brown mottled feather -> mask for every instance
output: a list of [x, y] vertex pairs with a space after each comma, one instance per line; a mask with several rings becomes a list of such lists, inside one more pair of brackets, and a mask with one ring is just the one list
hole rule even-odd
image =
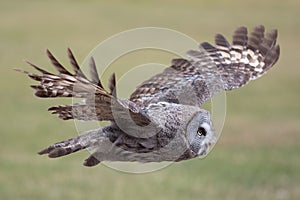
[[109, 84], [108, 85], [110, 90], [110, 94], [114, 96], [115, 97], [117, 97], [116, 84], [116, 80], [115, 73], [114, 73], [110, 76], [109, 80]]
[[233, 40], [232, 42], [233, 46], [238, 46], [242, 48], [242, 49], [239, 50], [243, 50], [243, 48], [246, 44], [247, 45], [248, 38], [247, 34], [248, 34], [247, 28], [245, 27], [240, 27], [237, 29], [236, 30], [233, 35]]
[[91, 82], [97, 85], [101, 88], [104, 89], [102, 84], [99, 78], [99, 77], [96, 67], [95, 61], [93, 57], [90, 58], [90, 62], [89, 64], [90, 68], [89, 68], [90, 70]]
[[79, 76], [85, 79], [87, 79], [87, 78], [82, 71], [79, 66], [75, 58], [73, 53], [72, 52], [70, 48], [68, 48], [67, 51], [71, 66], [72, 66], [75, 72], [76, 76]]
[[62, 74], [64, 74], [72, 76], [72, 74], [63, 67], [53, 55], [48, 49], [46, 51], [47, 55], [49, 58], [51, 62], [56, 69]]
[[[58, 114], [59, 118], [66, 120], [72, 119], [85, 120], [96, 120], [100, 121], [104, 120], [115, 121], [114, 116], [118, 115], [122, 118], [126, 119], [128, 110], [133, 120], [138, 124], [149, 124], [150, 121], [145, 113], [137, 106], [130, 102], [116, 98], [116, 85], [115, 74], [113, 74], [110, 80], [109, 85], [110, 92], [107, 92], [103, 87], [99, 79], [94, 60], [91, 57], [90, 69], [92, 76], [92, 81], [88, 80], [81, 70], [73, 54], [69, 48], [68, 51], [68, 55], [72, 66], [76, 74], [73, 75], [61, 65], [49, 50], [47, 50], [47, 54], [53, 64], [59, 73], [58, 75], [52, 74], [28, 62], [28, 64], [35, 68], [35, 69], [43, 74], [39, 75], [22, 70], [16, 70], [28, 75], [32, 79], [39, 82], [39, 84], [30, 86], [36, 91], [35, 96], [44, 98], [67, 97], [85, 98], [85, 104], [79, 105], [79, 104], [59, 106], [54, 106], [48, 109], [54, 114]], [[113, 111], [115, 112], [113, 116]]]
[[[104, 151], [96, 151], [103, 147], [103, 141], [108, 141], [114, 145], [139, 153], [144, 153], [160, 147], [165, 143], [165, 136], [159, 136], [165, 133], [154, 123], [152, 124], [146, 113], [150, 113], [158, 103], [167, 109], [159, 112], [167, 113], [177, 106], [182, 109], [184, 106], [171, 104], [170, 108], [161, 102], [166, 102], [191, 105], [201, 105], [208, 99], [218, 92], [238, 88], [263, 75], [275, 64], [279, 57], [280, 49], [276, 43], [277, 31], [273, 30], [265, 34], [265, 29], [260, 24], [248, 35], [246, 27], [237, 28], [233, 35], [232, 45], [220, 33], [215, 36], [215, 46], [205, 42], [200, 44], [199, 50], [191, 50], [187, 52], [189, 59], [173, 59], [170, 67], [139, 85], [128, 100], [118, 99], [116, 93], [116, 80], [114, 72], [108, 83], [109, 92], [104, 89], [98, 75], [94, 58], [90, 60], [91, 81], [87, 78], [81, 70], [72, 52], [68, 48], [68, 55], [75, 74], [70, 73], [53, 55], [48, 49], [46, 53], [59, 74], [53, 74], [44, 70], [29, 62], [27, 63], [42, 74], [36, 74], [22, 70], [16, 70], [27, 75], [39, 84], [30, 86], [35, 90], [35, 96], [46, 98], [67, 97], [83, 98], [83, 102], [70, 105], [53, 106], [48, 110], [53, 114], [58, 114], [58, 117], [64, 120], [72, 119], [85, 120], [95, 120], [99, 121], [106, 120], [112, 121], [111, 125], [95, 130], [89, 131], [87, 134], [56, 143], [40, 151], [39, 154], [47, 154], [52, 158], [63, 156], [87, 148], [97, 148], [84, 162], [84, 166], [95, 166], [103, 160], [98, 157]], [[133, 133], [147, 132], [147, 130], [155, 130], [157, 134], [152, 137], [140, 138], [139, 143]], [[181, 156], [176, 161], [196, 156], [188, 151]], [[142, 161], [131, 157], [130, 159], [122, 154], [121, 161]], [[170, 123], [177, 124], [180, 120], [169, 120], [167, 124], [161, 125], [167, 127]], [[180, 126], [172, 126], [171, 135], [175, 132]], [[175, 109], [174, 116], [180, 115], [180, 111]], [[126, 127], [130, 129], [125, 131], [121, 127]], [[136, 125], [140, 125], [136, 131]], [[130, 133], [134, 135], [125, 134]]]
[[[275, 63], [278, 59], [280, 53], [278, 44], [276, 47], [277, 30], [272, 30], [264, 36], [264, 27], [260, 25], [254, 28], [249, 37], [247, 28], [243, 27], [237, 28], [233, 35], [233, 41], [231, 46], [225, 37], [220, 34], [215, 35], [215, 39], [216, 47], [206, 42], [200, 44], [200, 50], [191, 50], [187, 52], [190, 59], [172, 59], [172, 65], [166, 69], [161, 73], [154, 76], [137, 87], [135, 91], [131, 94], [130, 100], [142, 105], [160, 101], [168, 101], [169, 91], [178, 89], [178, 84], [189, 85], [197, 94], [200, 89], [195, 87], [191, 81], [201, 81], [207, 95], [198, 96], [200, 104], [204, 102], [216, 93], [221, 91], [221, 88], [214, 91], [208, 88], [212, 88], [214, 83], [214, 78], [223, 82], [223, 87], [226, 91], [241, 87], [250, 81], [259, 77], [268, 71]], [[174, 102], [174, 99], [169, 100]]]

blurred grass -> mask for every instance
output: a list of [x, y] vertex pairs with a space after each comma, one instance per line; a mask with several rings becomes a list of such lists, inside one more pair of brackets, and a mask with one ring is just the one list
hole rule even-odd
[[[254, 1], [181, 1], [177, 0], [149, 1], [56, 1], [0, 1], [0, 77], [1, 106], [0, 125], [1, 129], [0, 152], [0, 199], [154, 199], [300, 199], [300, 193], [299, 127], [300, 113], [300, 86], [299, 82], [300, 72], [298, 64], [299, 52], [298, 47], [300, 31], [300, 3], [296, 0], [282, 1], [276, 0]], [[194, 160], [176, 164], [157, 172], [141, 175], [135, 175], [120, 173], [103, 166], [92, 168], [84, 168], [80, 163], [88, 154], [84, 152], [56, 160], [50, 160], [36, 155], [36, 151], [52, 143], [75, 135], [74, 122], [63, 122], [48, 114], [45, 108], [62, 101], [58, 100], [43, 100], [32, 97], [32, 90], [27, 86], [31, 83], [26, 77], [13, 71], [13, 68], [26, 68], [22, 59], [27, 59], [42, 66], [50, 66], [44, 55], [44, 48], [50, 48], [62, 62], [67, 63], [65, 48], [71, 47], [81, 62], [93, 47], [113, 34], [132, 28], [147, 26], [156, 26], [174, 29], [189, 35], [199, 41], [212, 41], [214, 33], [221, 32], [230, 38], [232, 32], [237, 26], [244, 25], [251, 27], [257, 24], [263, 24], [268, 28], [278, 28], [282, 54], [278, 63], [266, 76], [240, 89], [227, 94], [227, 116], [223, 133], [217, 145], [208, 157], [203, 160]], [[124, 61], [123, 65], [130, 66], [143, 61], [145, 57], [138, 54]], [[166, 57], [157, 59], [166, 61]]]

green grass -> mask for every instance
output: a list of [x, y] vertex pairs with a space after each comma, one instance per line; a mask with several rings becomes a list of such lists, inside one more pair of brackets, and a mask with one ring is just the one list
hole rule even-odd
[[[298, 46], [300, 31], [300, 3], [296, 0], [283, 1], [275, 0], [257, 1], [209, 1], [211, 2], [170, 0], [156, 1], [75, 1], [52, 1], [47, 2], [30, 0], [31, 1], [0, 1], [0, 88], [1, 98], [0, 131], [0, 199], [164, 199], [300, 199], [300, 162], [299, 158], [300, 146], [300, 122], [300, 86], [299, 82], [300, 70], [298, 63], [299, 53]], [[189, 35], [199, 41], [213, 41], [213, 35], [218, 32], [224, 33], [229, 39], [234, 28], [241, 25], [251, 27], [257, 24], [264, 24], [268, 28], [278, 28], [281, 48], [281, 56], [277, 65], [265, 76], [239, 90], [228, 92], [227, 99], [227, 116], [223, 132], [217, 145], [208, 157], [202, 160], [198, 159], [175, 164], [162, 170], [148, 174], [136, 175], [118, 172], [103, 166], [92, 168], [85, 168], [80, 164], [88, 154], [84, 152], [63, 158], [51, 160], [37, 155], [37, 151], [49, 144], [77, 135], [73, 122], [63, 122], [45, 111], [49, 106], [69, 101], [37, 99], [33, 97], [28, 78], [12, 70], [14, 68], [27, 68], [22, 59], [30, 60], [41, 66], [50, 66], [44, 54], [45, 48], [50, 48], [64, 64], [68, 62], [65, 51], [66, 47], [71, 47], [80, 62], [100, 42], [112, 35], [131, 28], [150, 26], [156, 26], [174, 29]], [[119, 77], [130, 67], [154, 60], [166, 64], [171, 57], [168, 53], [164, 55], [149, 51], [144, 51], [131, 54], [114, 63], [112, 69]]]

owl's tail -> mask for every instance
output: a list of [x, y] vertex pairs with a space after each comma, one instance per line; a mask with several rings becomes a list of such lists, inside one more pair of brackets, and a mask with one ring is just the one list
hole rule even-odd
[[[83, 149], [90, 148], [97, 145], [102, 142], [107, 138], [103, 133], [102, 129], [98, 129], [90, 131], [89, 132], [83, 135], [65, 140], [54, 144], [38, 152], [41, 155], [46, 154], [51, 158], [55, 158], [67, 155], [78, 151]], [[88, 163], [83, 163], [87, 166]]]

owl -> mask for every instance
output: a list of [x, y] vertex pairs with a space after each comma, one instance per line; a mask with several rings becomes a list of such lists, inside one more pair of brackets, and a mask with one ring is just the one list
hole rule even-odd
[[272, 30], [265, 34], [265, 27], [259, 24], [249, 35], [246, 27], [238, 27], [234, 33], [231, 45], [222, 34], [215, 35], [215, 45], [205, 42], [200, 44], [198, 50], [188, 50], [186, 59], [180, 58], [173, 59], [170, 66], [160, 73], [140, 84], [128, 99], [122, 99], [117, 96], [115, 73], [111, 75], [108, 85], [108, 90], [104, 88], [98, 76], [95, 60], [91, 56], [89, 65], [90, 73], [90, 79], [84, 74], [70, 49], [67, 52], [74, 72], [68, 71], [47, 49], [47, 55], [58, 73], [51, 73], [29, 62], [27, 63], [40, 73], [33, 73], [22, 70], [18, 70], [39, 83], [31, 86], [35, 91], [36, 97], [47, 98], [69, 97], [82, 99], [82, 101], [69, 105], [61, 105], [50, 107], [48, 110], [63, 120], [104, 121], [110, 121], [109, 125], [85, 132], [85, 134], [56, 143], [38, 152], [40, 155], [46, 154], [51, 158], [61, 157], [87, 148], [91, 155], [82, 163], [86, 166], [94, 166], [103, 161], [115, 161], [138, 162], [144, 163], [168, 161], [175, 162], [205, 156], [216, 142], [216, 136], [209, 112], [201, 107], [204, 103], [218, 93], [239, 88], [251, 81], [256, 79], [264, 74], [277, 62], [280, 52], [279, 45], [276, 44], [277, 30]]

